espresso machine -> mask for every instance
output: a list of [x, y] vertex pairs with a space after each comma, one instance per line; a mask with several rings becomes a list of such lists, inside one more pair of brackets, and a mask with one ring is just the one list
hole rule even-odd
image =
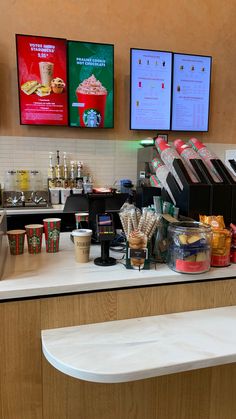
[[161, 196], [161, 188], [151, 186], [150, 181], [150, 176], [155, 173], [152, 167], [151, 162], [154, 158], [158, 157], [158, 153], [156, 147], [152, 145], [138, 149], [137, 158], [137, 176], [136, 199], [136, 205], [140, 208], [148, 206], [153, 204], [153, 196]]
[[158, 153], [156, 147], [152, 145], [152, 146], [145, 147], [138, 149], [137, 158], [137, 187], [149, 187], [150, 185], [150, 178], [151, 174], [155, 174], [150, 164], [153, 159], [154, 158], [158, 156]]

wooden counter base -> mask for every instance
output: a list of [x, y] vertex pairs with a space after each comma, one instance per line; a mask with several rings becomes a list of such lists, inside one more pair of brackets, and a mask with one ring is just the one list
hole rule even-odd
[[236, 383], [236, 365], [232, 364], [181, 373], [122, 384], [100, 384], [84, 382], [65, 375], [55, 369], [44, 359], [41, 349], [40, 333], [42, 329], [47, 329], [138, 317], [233, 305], [236, 305], [236, 280], [229, 280], [158, 286], [153, 287], [84, 293], [72, 296], [52, 297], [31, 300], [0, 303], [0, 317], [1, 321], [0, 340], [0, 418], [6, 419], [154, 419], [235, 419], [236, 403], [235, 393]]

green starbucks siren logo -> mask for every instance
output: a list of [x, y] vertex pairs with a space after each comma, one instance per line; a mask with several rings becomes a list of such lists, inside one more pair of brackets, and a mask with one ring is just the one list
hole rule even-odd
[[54, 241], [58, 241], [57, 240], [59, 236], [59, 230], [55, 229], [53, 229], [53, 230], [49, 232], [48, 236], [50, 237], [48, 238]]
[[36, 236], [33, 236], [29, 238], [29, 242], [32, 246], [33, 247], [35, 248], [36, 247], [40, 244], [40, 238]]
[[91, 108], [84, 111], [83, 117], [83, 121], [85, 125], [85, 126], [90, 127], [99, 127], [99, 126], [101, 122], [101, 116], [100, 112], [95, 109]]

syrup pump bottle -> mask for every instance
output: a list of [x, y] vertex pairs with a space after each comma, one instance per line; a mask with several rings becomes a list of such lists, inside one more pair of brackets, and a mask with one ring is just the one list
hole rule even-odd
[[62, 175], [61, 177], [62, 172], [60, 164], [60, 157], [59, 150], [57, 150], [57, 156], [56, 173], [56, 187], [62, 187]]
[[51, 189], [55, 188], [55, 170], [53, 166], [52, 159], [52, 157], [54, 153], [50, 152], [49, 155], [49, 160], [48, 177], [48, 188]]
[[77, 169], [76, 184], [76, 188], [81, 189], [83, 189], [83, 179], [82, 174], [83, 162], [81, 161], [77, 161]]
[[76, 183], [75, 168], [75, 163], [74, 161], [70, 161], [70, 185], [71, 189], [75, 188], [76, 187]]
[[63, 186], [64, 188], [68, 188], [70, 186], [69, 182], [69, 178], [67, 162], [67, 158], [66, 154], [68, 153], [64, 152], [63, 153]]

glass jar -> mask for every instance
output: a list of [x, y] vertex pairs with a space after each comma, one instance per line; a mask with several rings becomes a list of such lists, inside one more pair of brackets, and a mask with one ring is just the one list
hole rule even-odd
[[168, 228], [168, 244], [167, 265], [174, 271], [182, 273], [195, 274], [206, 272], [210, 269], [211, 263], [211, 248], [212, 234], [211, 227], [203, 223], [192, 221], [188, 221], [186, 222], [178, 222], [170, 224]]

